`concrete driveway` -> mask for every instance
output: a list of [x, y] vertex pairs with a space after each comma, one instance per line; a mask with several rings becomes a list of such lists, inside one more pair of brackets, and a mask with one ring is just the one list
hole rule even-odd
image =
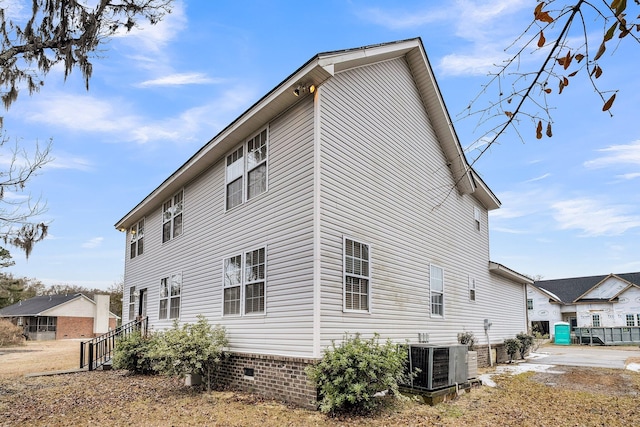
[[538, 349], [525, 363], [550, 365], [571, 366], [598, 367], [624, 369], [626, 368], [630, 358], [636, 358], [636, 363], [640, 362], [640, 348], [636, 347], [599, 346], [577, 345], [564, 346], [549, 344]]

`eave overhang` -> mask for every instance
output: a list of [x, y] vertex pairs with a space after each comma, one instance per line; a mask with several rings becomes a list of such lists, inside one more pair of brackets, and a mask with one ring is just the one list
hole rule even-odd
[[501, 264], [495, 262], [489, 261], [489, 271], [493, 273], [523, 285], [532, 285], [534, 282], [534, 280], [526, 276], [508, 268]]

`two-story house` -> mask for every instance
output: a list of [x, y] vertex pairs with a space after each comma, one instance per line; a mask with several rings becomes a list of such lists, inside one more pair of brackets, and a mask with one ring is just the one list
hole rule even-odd
[[145, 314], [156, 331], [171, 326], [173, 321], [194, 322], [199, 314], [227, 329], [233, 359], [226, 372], [234, 385], [303, 404], [316, 396], [308, 387], [302, 369], [321, 356], [324, 349], [347, 332], [370, 336], [375, 332], [399, 342], [418, 342], [419, 337], [434, 343], [455, 343], [458, 332], [473, 331], [481, 346], [496, 345], [526, 329], [525, 284], [532, 280], [489, 260], [488, 211], [499, 208], [499, 201], [465, 159], [420, 39], [413, 39], [316, 55], [232, 122], [115, 224], [126, 233], [125, 294], [129, 319]]

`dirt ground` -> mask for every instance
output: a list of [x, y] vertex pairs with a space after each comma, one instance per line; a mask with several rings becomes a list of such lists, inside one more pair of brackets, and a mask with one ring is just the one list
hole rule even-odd
[[328, 417], [318, 412], [301, 409], [246, 393], [227, 391], [202, 392], [185, 386], [181, 380], [159, 376], [134, 376], [122, 371], [100, 371], [25, 378], [24, 373], [77, 366], [79, 342], [38, 343], [32, 343], [21, 349], [0, 350], [0, 426], [54, 426], [106, 424], [112, 426], [131, 425], [140, 426], [200, 425], [223, 426], [473, 426], [624, 426], [640, 424], [640, 412], [637, 404], [640, 391], [640, 374], [632, 371], [611, 369], [558, 367], [559, 374], [530, 372], [514, 376], [505, 374], [493, 377], [497, 384], [495, 388], [484, 386], [475, 388], [455, 399], [435, 406], [428, 406], [414, 399], [399, 403], [388, 402], [381, 411], [368, 417]]

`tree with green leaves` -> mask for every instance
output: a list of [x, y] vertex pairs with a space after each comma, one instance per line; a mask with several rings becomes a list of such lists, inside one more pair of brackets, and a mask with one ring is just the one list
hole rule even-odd
[[[32, 0], [30, 14], [10, 17], [10, 1], [0, 0], [0, 74], [0, 96], [6, 110], [18, 99], [19, 92], [26, 89], [30, 95], [37, 92], [44, 83], [44, 78], [53, 67], [59, 64], [63, 65], [65, 80], [75, 68], [82, 73], [87, 90], [93, 69], [92, 62], [98, 52], [111, 37], [135, 28], [140, 20], [155, 24], [171, 11], [171, 0], [100, 0], [89, 2], [73, 0]], [[28, 258], [35, 243], [44, 239], [48, 231], [48, 224], [35, 220], [45, 209], [44, 203], [30, 199], [17, 202], [9, 201], [5, 196], [6, 191], [23, 191], [29, 180], [45, 165], [51, 161], [51, 142], [44, 148], [36, 146], [35, 153], [28, 154], [16, 144], [8, 170], [0, 171], [0, 237], [7, 243], [24, 250]], [[2, 133], [0, 148], [8, 141]], [[4, 124], [0, 116], [0, 130]]]
[[[478, 126], [486, 130], [478, 141], [478, 152], [472, 165], [509, 130], [513, 130], [523, 139], [521, 131], [530, 125], [537, 139], [553, 136], [553, 123], [551, 97], [568, 92], [576, 79], [583, 78], [585, 83], [593, 88], [602, 111], [612, 115], [612, 108], [619, 90], [601, 87], [599, 79], [606, 71], [606, 60], [610, 58], [605, 52], [613, 52], [624, 43], [640, 43], [640, 0], [597, 0], [593, 1], [579, 0], [567, 1], [549, 0], [537, 2], [532, 8], [532, 20], [523, 32], [505, 51], [510, 54], [509, 59], [499, 66], [489, 81], [467, 107], [465, 115], [478, 117]], [[541, 57], [539, 62], [527, 60], [532, 57]]]

